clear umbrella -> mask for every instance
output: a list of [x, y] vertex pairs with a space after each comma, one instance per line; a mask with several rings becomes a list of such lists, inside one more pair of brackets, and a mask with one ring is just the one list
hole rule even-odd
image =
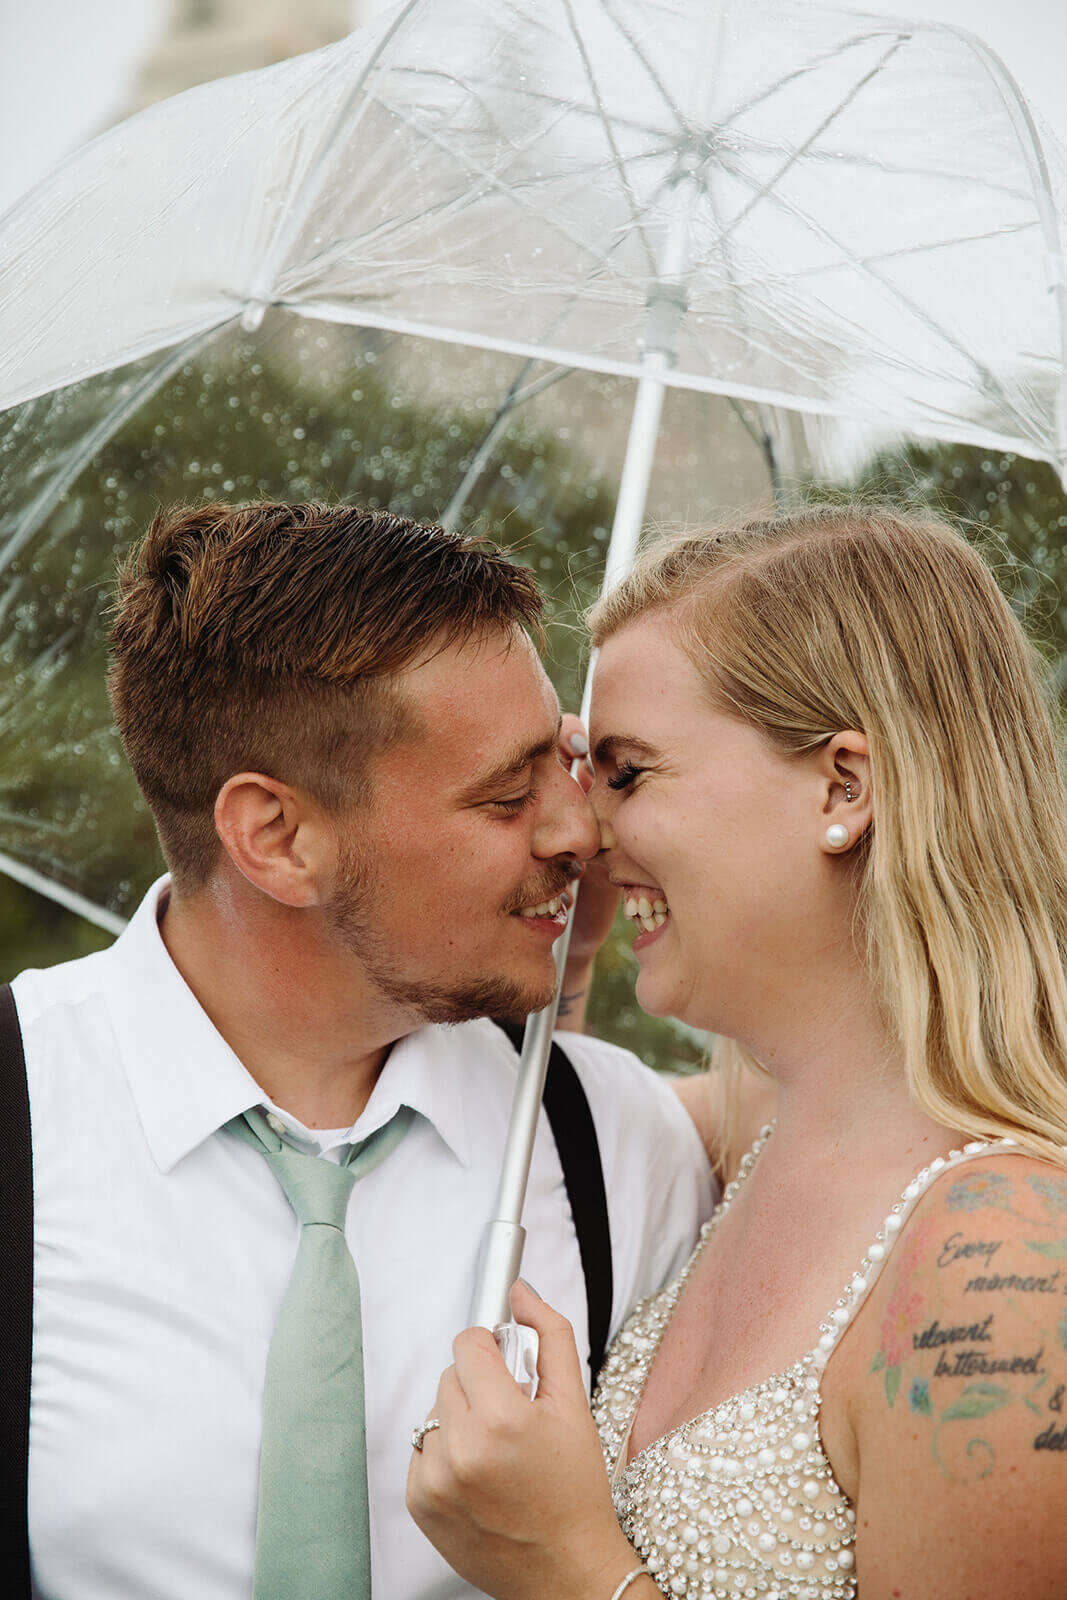
[[[1067, 465], [1065, 288], [1060, 233], [1064, 158], [1038, 130], [1005, 70], [977, 41], [957, 31], [783, 0], [407, 0], [367, 29], [321, 52], [197, 89], [153, 108], [97, 139], [0, 220], [0, 367], [3, 611], [0, 739], [16, 748], [0, 811], [1, 865], [118, 918], [132, 893], [119, 872], [109, 894], [81, 868], [116, 831], [103, 801], [58, 770], [87, 749], [118, 762], [104, 709], [88, 715], [70, 665], [99, 633], [99, 550], [121, 536], [134, 484], [150, 495], [157, 458], [150, 440], [124, 461], [121, 446], [164, 393], [171, 409], [153, 425], [180, 455], [179, 403], [203, 414], [226, 387], [236, 414], [188, 470], [198, 492], [241, 493], [235, 459], [249, 390], [226, 376], [240, 365], [251, 383], [268, 335], [290, 366], [298, 355], [337, 369], [356, 329], [361, 373], [383, 352], [396, 373], [425, 339], [453, 350], [451, 381], [466, 388], [492, 366], [498, 389], [452, 483], [421, 472], [440, 492], [430, 514], [460, 515], [505, 437], [514, 448], [518, 410], [565, 382], [638, 384], [614, 527], [612, 567], [623, 564], [641, 523], [664, 389], [725, 396], [760, 407], [768, 440], [770, 407], [873, 430], [973, 441]], [[43, 765], [24, 761], [38, 723], [48, 731]], [[358, 444], [366, 383], [349, 390]], [[391, 477], [397, 457], [379, 437], [380, 478]], [[323, 489], [337, 486], [333, 445], [320, 478]], [[294, 442], [291, 478], [304, 471]]]
[[410, 0], [340, 44], [264, 71], [210, 84], [151, 109], [97, 140], [8, 215], [2, 234], [0, 408], [216, 330], [240, 315], [248, 326], [271, 304], [303, 316], [382, 327], [639, 377], [650, 336], [669, 346], [672, 382], [830, 415], [1018, 448], [1063, 463], [1063, 284], [1046, 289], [1062, 258], [1054, 197], [1063, 175], [1002, 65], [974, 39], [953, 30], [777, 0]]
[[[482, 432], [427, 512], [459, 516], [520, 406], [570, 372], [608, 374], [640, 384], [615, 531], [630, 542], [641, 520], [664, 386], [737, 398], [762, 408], [762, 434], [772, 440], [771, 407], [874, 430], [965, 440], [1067, 462], [1066, 319], [1058, 202], [1065, 190], [1063, 154], [1039, 133], [1003, 67], [975, 40], [954, 30], [775, 0], [410, 0], [337, 45], [265, 70], [209, 84], [154, 107], [92, 142], [0, 220], [0, 575], [7, 579], [5, 657], [19, 685], [4, 698], [0, 739], [31, 723], [43, 693], [54, 707], [81, 641], [79, 569], [123, 528], [86, 526], [85, 485], [121, 496], [138, 469], [109, 455], [161, 392], [202, 408], [205, 384], [221, 374], [239, 411], [188, 487], [239, 483], [226, 457], [248, 398], [233, 381], [234, 364], [257, 365], [257, 330], [280, 344], [279, 323], [323, 328], [321, 365], [340, 367], [342, 326], [376, 334], [388, 352], [406, 340], [433, 339], [446, 385], [495, 389]], [[79, 869], [107, 823], [84, 791], [60, 805], [63, 850], [47, 831], [53, 784], [14, 761], [0, 812], [0, 848], [8, 862], [99, 901], [100, 875]], [[108, 745], [106, 713], [66, 743]], [[115, 889], [110, 910], [122, 912], [131, 891]]]

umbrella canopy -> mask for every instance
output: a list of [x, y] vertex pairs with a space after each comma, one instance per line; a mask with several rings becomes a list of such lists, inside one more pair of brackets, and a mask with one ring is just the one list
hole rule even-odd
[[[410, 506], [419, 514], [459, 513], [522, 401], [574, 372], [588, 429], [633, 379], [899, 432], [978, 442], [1065, 464], [1065, 301], [1058, 210], [1065, 186], [1063, 154], [1040, 135], [1004, 69], [977, 41], [957, 31], [781, 0], [407, 0], [368, 28], [323, 51], [191, 91], [134, 117], [81, 150], [0, 220], [0, 564], [2, 633], [0, 851], [120, 912], [135, 889], [116, 868], [133, 799], [117, 806], [108, 771], [120, 764], [103, 701], [90, 702], [70, 666], [99, 647], [103, 557], [123, 532], [122, 497], [164, 491], [153, 437], [180, 458], [185, 438], [177, 406], [211, 423], [210, 443], [187, 462], [193, 492], [264, 493], [264, 480], [240, 464], [254, 418], [288, 435], [287, 484], [300, 493], [351, 491], [336, 470], [343, 443], [385, 485], [400, 474], [400, 454], [381, 429], [369, 440], [363, 413], [376, 359], [413, 386], [424, 339], [455, 352], [437, 371], [431, 405], [451, 386], [478, 397], [478, 424], [447, 463], [419, 454]], [[323, 401], [286, 420], [258, 392], [265, 339], [293, 363], [346, 372], [347, 431], [335, 417], [315, 475], [296, 440], [322, 424]], [[507, 471], [543, 493], [547, 523], [560, 475], [581, 480], [583, 453], [566, 462], [511, 429]], [[397, 426], [426, 430], [401, 399]], [[74, 770], [87, 751], [99, 757], [91, 779]], [[599, 514], [585, 521], [589, 542], [604, 534]], [[612, 470], [586, 487], [607, 494]]]
[[150, 109], [87, 146], [10, 213], [0, 233], [0, 409], [279, 305], [302, 316], [386, 328], [638, 376], [649, 343], [667, 346], [674, 383], [942, 437], [975, 439], [1064, 463], [1064, 303], [1056, 199], [1064, 193], [1062, 154], [1044, 144], [1006, 71], [978, 41], [955, 30], [781, 0], [410, 0], [339, 44], [266, 70], [212, 83]]

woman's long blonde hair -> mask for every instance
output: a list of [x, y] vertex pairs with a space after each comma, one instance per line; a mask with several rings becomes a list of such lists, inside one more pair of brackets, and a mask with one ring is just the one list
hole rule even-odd
[[714, 703], [758, 728], [783, 751], [812, 752], [840, 730], [861, 729], [869, 739], [875, 822], [855, 852], [858, 922], [891, 1026], [902, 1045], [910, 1091], [935, 1120], [971, 1137], [1012, 1136], [1036, 1153], [1063, 1162], [1067, 1136], [1067, 814], [1057, 743], [1040, 662], [979, 554], [956, 531], [936, 520], [863, 506], [819, 508], [706, 534], [672, 536], [643, 553], [631, 575], [593, 609], [590, 619], [595, 645], [650, 608], [670, 608], [677, 637], [705, 679]]

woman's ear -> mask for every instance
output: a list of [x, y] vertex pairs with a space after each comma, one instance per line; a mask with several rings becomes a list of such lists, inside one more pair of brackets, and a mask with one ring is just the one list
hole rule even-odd
[[321, 875], [332, 847], [320, 807], [307, 794], [262, 773], [241, 772], [229, 778], [217, 795], [214, 811], [215, 826], [223, 848], [236, 869], [252, 885], [284, 905], [300, 908], [319, 903]]
[[869, 745], [866, 736], [857, 730], [845, 730], [833, 736], [818, 752], [822, 791], [819, 848], [830, 855], [847, 854], [870, 827], [874, 817]]

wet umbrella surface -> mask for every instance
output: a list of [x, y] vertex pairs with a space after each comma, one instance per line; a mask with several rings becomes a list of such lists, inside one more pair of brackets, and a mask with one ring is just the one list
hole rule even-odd
[[[801, 4], [691, 0], [411, 0], [338, 45], [257, 73], [206, 85], [134, 117], [78, 153], [0, 221], [0, 862], [56, 893], [85, 897], [105, 924], [122, 917], [155, 867], [151, 829], [122, 761], [102, 690], [103, 630], [114, 559], [162, 500], [316, 495], [375, 502], [423, 517], [482, 522], [534, 561], [563, 606], [596, 592], [614, 511], [635, 391], [642, 394], [620, 517], [635, 532], [661, 428], [650, 513], [688, 520], [766, 489], [762, 455], [722, 396], [743, 404], [759, 432], [785, 409], [826, 427], [969, 441], [1065, 463], [1062, 155], [1035, 129], [1004, 69], [975, 41], [955, 31]], [[577, 639], [555, 633], [556, 674], [572, 702]]]

